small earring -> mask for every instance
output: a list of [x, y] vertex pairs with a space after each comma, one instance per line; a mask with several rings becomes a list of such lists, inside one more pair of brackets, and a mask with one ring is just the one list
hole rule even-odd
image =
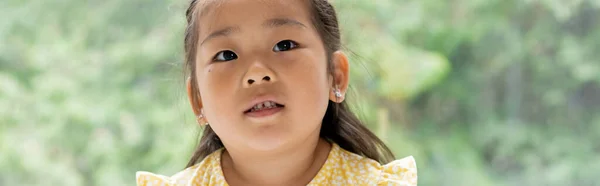
[[341, 98], [342, 96], [342, 95], [339, 89], [337, 88], [335, 88], [334, 91], [334, 93], [337, 98]]
[[197, 119], [197, 123], [201, 125], [199, 126], [205, 126], [210, 124], [207, 122], [203, 122], [202, 119], [204, 118], [203, 114], [201, 114], [195, 119]]

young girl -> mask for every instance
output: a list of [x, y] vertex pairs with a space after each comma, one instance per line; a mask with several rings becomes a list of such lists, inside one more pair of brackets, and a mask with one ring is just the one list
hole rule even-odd
[[412, 157], [393, 161], [393, 155], [383, 142], [366, 128], [361, 123], [348, 108], [344, 101], [349, 79], [349, 66], [347, 57], [340, 50], [340, 35], [336, 14], [331, 4], [325, 0], [192, 0], [186, 13], [188, 25], [185, 37], [186, 67], [189, 74], [187, 85], [188, 95], [199, 124], [205, 127], [201, 140], [186, 169], [171, 177], [142, 172], [137, 172], [137, 186], [162, 185], [184, 185], [189, 186], [212, 185], [417, 185], [416, 164]]

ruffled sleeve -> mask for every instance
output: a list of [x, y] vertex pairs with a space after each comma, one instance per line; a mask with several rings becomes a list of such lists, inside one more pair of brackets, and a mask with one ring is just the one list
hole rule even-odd
[[140, 171], [136, 173], [136, 180], [137, 186], [151, 186], [156, 185], [173, 186], [172, 182], [171, 182], [169, 177], [154, 174], [149, 172]]
[[152, 173], [143, 171], [138, 171], [136, 174], [136, 180], [137, 186], [184, 186], [191, 185], [190, 182], [194, 177], [199, 165], [197, 165], [188, 168], [170, 177], [165, 176]]
[[417, 171], [416, 162], [412, 156], [390, 162], [382, 167], [382, 173], [380, 178], [377, 185], [384, 185], [407, 186], [417, 186]]

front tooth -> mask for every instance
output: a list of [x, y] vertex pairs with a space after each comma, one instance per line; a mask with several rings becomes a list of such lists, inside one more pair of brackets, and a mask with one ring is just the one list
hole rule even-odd
[[261, 103], [257, 105], [257, 109], [262, 109], [263, 108], [263, 104]]
[[265, 102], [265, 104], [264, 104], [266, 108], [271, 108], [271, 104], [272, 105], [270, 101], [269, 102]]

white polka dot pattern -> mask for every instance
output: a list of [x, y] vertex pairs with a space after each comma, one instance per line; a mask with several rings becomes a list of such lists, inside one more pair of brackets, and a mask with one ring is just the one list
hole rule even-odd
[[[325, 163], [317, 174], [307, 186], [336, 185], [376, 185], [381, 186], [385, 185], [402, 186], [417, 186], [417, 169], [415, 159], [411, 156], [391, 162], [385, 165], [381, 165], [376, 161], [347, 151], [341, 148], [337, 144], [333, 144], [331, 150]], [[223, 148], [208, 156], [201, 162], [178, 173], [171, 177], [164, 176], [142, 171], [136, 173], [137, 186], [229, 186], [224, 178], [220, 165], [220, 159]]]

